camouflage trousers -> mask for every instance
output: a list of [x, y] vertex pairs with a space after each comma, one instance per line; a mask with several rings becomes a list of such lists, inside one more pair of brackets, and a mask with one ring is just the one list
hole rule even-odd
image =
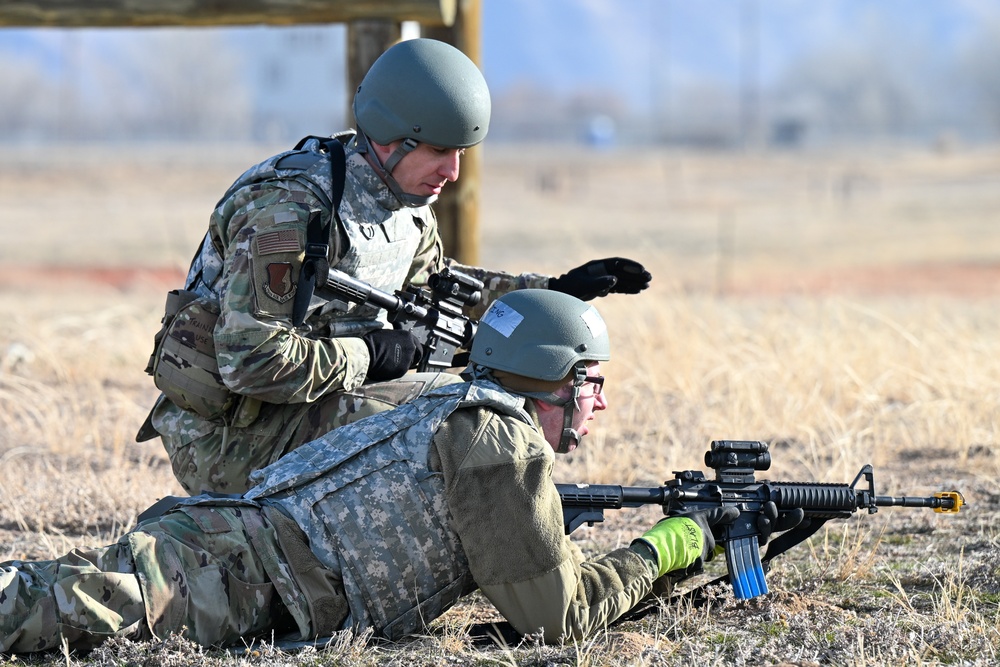
[[[132, 639], [165, 638], [174, 632], [206, 646], [231, 644], [271, 629], [296, 628], [269, 578], [241, 518], [243, 512], [260, 512], [252, 508], [193, 506], [172, 511], [158, 518], [142, 523], [115, 544], [101, 548], [85, 550], [76, 549], [57, 560], [34, 562], [8, 561], [0, 564], [0, 652], [36, 652], [60, 647], [64, 640], [74, 649], [89, 649], [111, 636], [125, 636]], [[272, 539], [265, 524], [258, 519], [254, 524], [264, 528], [256, 541]]]
[[187, 492], [193, 495], [204, 493], [241, 494], [250, 488], [249, 475], [255, 470], [265, 467], [293, 449], [339, 427], [393, 408], [433, 389], [462, 381], [459, 376], [449, 373], [411, 373], [393, 381], [365, 384], [350, 392], [336, 392], [308, 404], [262, 404], [258, 417], [245, 428], [209, 422], [190, 412], [178, 408], [165, 399], [154, 409], [153, 424], [160, 435], [172, 464], [174, 475]]

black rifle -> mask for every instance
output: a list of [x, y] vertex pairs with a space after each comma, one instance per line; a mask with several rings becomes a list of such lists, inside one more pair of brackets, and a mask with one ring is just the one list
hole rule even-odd
[[[827, 520], [848, 518], [858, 509], [867, 509], [869, 514], [877, 513], [879, 507], [897, 506], [934, 508], [935, 512], [956, 513], [965, 505], [964, 497], [958, 491], [940, 492], [931, 497], [904, 497], [880, 496], [875, 494], [872, 465], [866, 464], [851, 484], [756, 481], [754, 470], [766, 470], [771, 466], [767, 443], [756, 441], [713, 441], [704, 462], [716, 471], [715, 480], [708, 480], [701, 471], [674, 471], [675, 478], [658, 487], [627, 487], [612, 485], [556, 484], [563, 506], [565, 533], [569, 534], [581, 525], [604, 521], [604, 510], [653, 504], [661, 505], [667, 516], [722, 506], [738, 507], [740, 515], [733, 523], [723, 527], [717, 541], [725, 546], [729, 580], [738, 599], [749, 599], [769, 592], [764, 575], [770, 560], [814, 534]], [[801, 508], [809, 521], [803, 523], [804, 527], [792, 529], [770, 541], [763, 562], [759, 553], [757, 520], [764, 504], [773, 501], [780, 512]], [[867, 488], [858, 488], [862, 479], [866, 480]]]
[[430, 277], [428, 282], [430, 289], [409, 286], [392, 294], [381, 291], [336, 269], [330, 268], [324, 289], [349, 302], [359, 304], [370, 304], [387, 311], [389, 320], [396, 329], [407, 330], [423, 344], [423, 356], [417, 368], [421, 372], [431, 370], [441, 371], [456, 366], [455, 356], [458, 349], [469, 347], [479, 324], [463, 314], [462, 309], [467, 306], [474, 306], [480, 301], [483, 287], [482, 282], [463, 273], [446, 268]]

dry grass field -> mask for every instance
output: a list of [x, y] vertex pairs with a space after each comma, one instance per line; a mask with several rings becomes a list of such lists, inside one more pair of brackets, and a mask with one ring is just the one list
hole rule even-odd
[[[675, 470], [703, 468], [703, 452], [712, 439], [757, 439], [771, 442], [773, 465], [761, 478], [849, 483], [864, 463], [873, 463], [878, 493], [898, 495], [960, 489], [971, 506], [958, 517], [899, 508], [834, 522], [776, 562], [769, 576], [771, 595], [741, 603], [724, 587], [712, 587], [697, 606], [690, 597], [656, 605], [579, 645], [545, 646], [496, 634], [491, 624], [502, 619], [477, 595], [433, 624], [426, 635], [394, 645], [345, 636], [329, 647], [288, 652], [265, 643], [248, 652], [208, 652], [178, 640], [140, 644], [114, 642], [88, 655], [6, 659], [9, 664], [217, 665], [992, 665], [1000, 661], [1000, 161], [999, 150], [890, 150], [766, 155], [516, 150], [489, 146], [484, 158], [481, 265], [558, 273], [595, 256], [626, 255], [644, 262], [655, 275], [652, 288], [639, 297], [614, 296], [595, 302], [612, 328], [613, 358], [606, 366], [610, 407], [581, 451], [561, 461], [557, 480], [649, 485], [662, 483]], [[53, 558], [76, 546], [110, 543], [158, 496], [181, 492], [157, 443], [135, 444], [133, 438], [156, 394], [143, 371], [165, 291], [180, 279], [217, 197], [246, 166], [269, 153], [269, 148], [153, 146], [121, 149], [67, 147], [41, 152], [4, 148], [0, 161], [0, 560]], [[606, 523], [575, 533], [584, 549], [595, 554], [626, 543], [658, 519], [655, 508], [610, 512]], [[716, 560], [707, 574], [720, 575], [725, 566]]]

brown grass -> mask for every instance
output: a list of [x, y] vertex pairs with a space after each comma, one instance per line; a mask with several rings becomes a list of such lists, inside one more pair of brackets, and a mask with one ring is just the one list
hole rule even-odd
[[[343, 636], [331, 647], [290, 652], [265, 644], [245, 654], [205, 651], [180, 641], [145, 644], [114, 642], [85, 658], [48, 656], [43, 662], [97, 664], [426, 665], [730, 665], [787, 664], [882, 665], [995, 664], [1000, 652], [1000, 450], [997, 446], [1000, 399], [1000, 234], [995, 233], [1000, 200], [1000, 153], [990, 150], [957, 154], [909, 153], [751, 156], [663, 153], [587, 154], [570, 151], [521, 154], [490, 148], [484, 174], [483, 265], [558, 273], [592, 257], [622, 254], [644, 261], [655, 274], [654, 286], [640, 297], [612, 297], [595, 302], [612, 328], [613, 360], [606, 367], [610, 405], [584, 449], [559, 463], [558, 480], [656, 485], [681, 469], [701, 469], [704, 449], [712, 438], [763, 439], [772, 443], [772, 479], [849, 482], [864, 463], [873, 463], [878, 492], [895, 495], [959, 488], [972, 506], [958, 518], [902, 508], [834, 523], [774, 564], [767, 598], [738, 603], [723, 586], [710, 589], [707, 604], [676, 601], [615, 625], [582, 644], [550, 647], [483, 634], [500, 616], [476, 595], [435, 623], [424, 636], [394, 646]], [[166, 284], [185, 267], [215, 200], [236, 174], [267, 149], [201, 153], [177, 147], [135, 154], [69, 148], [58, 155], [8, 152], [0, 163], [0, 232], [6, 240], [0, 253], [0, 559], [54, 557], [74, 546], [110, 543], [153, 499], [180, 491], [158, 444], [131, 441], [155, 394], [143, 370]], [[626, 543], [658, 518], [655, 508], [612, 513], [604, 524], [575, 534], [584, 550], [595, 554]], [[131, 283], [77, 266], [125, 269]], [[713, 561], [708, 575], [720, 575], [724, 566]]]

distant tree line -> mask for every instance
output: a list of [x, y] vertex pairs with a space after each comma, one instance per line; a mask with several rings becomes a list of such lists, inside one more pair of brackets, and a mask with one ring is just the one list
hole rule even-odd
[[640, 114], [624, 105], [621, 99], [603, 90], [578, 91], [571, 95], [556, 95], [539, 85], [525, 83], [508, 91], [497, 103], [497, 127], [491, 131], [495, 139], [576, 140], [586, 136], [592, 118], [612, 118], [621, 142], [685, 144], [706, 147], [732, 147], [751, 143], [759, 145], [835, 144], [844, 142], [960, 140], [970, 142], [995, 142], [1000, 135], [1000, 22], [981, 26], [978, 37], [946, 64], [932, 59], [919, 44], [854, 43], [837, 47], [820, 48], [789, 66], [775, 82], [762, 86], [750, 95], [736, 85], [707, 80], [664, 86], [650, 111]]
[[[708, 81], [672, 86], [643, 113], [630, 108], [616, 91], [594, 89], [559, 94], [529, 82], [496, 92], [491, 141], [580, 141], [601, 137], [627, 143], [678, 143], [726, 147], [751, 141], [761, 144], [794, 144], [879, 139], [932, 139], [948, 132], [968, 141], [996, 141], [1000, 131], [1000, 23], [981, 26], [979, 37], [947, 64], [927, 60], [918, 44], [906, 49], [879, 44], [819, 49], [794, 63], [782, 75], [749, 96], [737, 86]], [[294, 121], [274, 136], [274, 112], [294, 118], [316, 103], [307, 89], [270, 105], [265, 115], [260, 108], [268, 93], [259, 83], [277, 77], [213, 30], [151, 31], [141, 40], [120, 40], [107, 50], [93, 48], [69, 32], [48, 63], [11, 53], [0, 54], [0, 142], [51, 140], [284, 140], [298, 138]], [[337, 86], [327, 71], [321, 85]], [[254, 78], [247, 69], [254, 66], [265, 69]], [[341, 127], [312, 128], [308, 131], [336, 130]], [[341, 119], [343, 108], [327, 116]]]

